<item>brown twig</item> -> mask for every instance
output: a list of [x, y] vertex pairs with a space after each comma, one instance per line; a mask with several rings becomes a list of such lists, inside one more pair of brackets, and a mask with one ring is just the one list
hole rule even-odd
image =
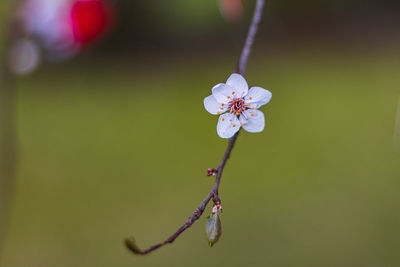
[[[239, 132], [237, 132], [229, 141], [227, 148], [222, 159], [217, 168], [213, 169], [208, 169], [207, 174], [210, 175], [217, 175], [211, 190], [207, 196], [188, 219], [184, 225], [182, 226], [173, 234], [169, 238], [162, 242], [152, 246], [147, 249], [143, 250], [138, 247], [134, 238], [132, 237], [125, 239], [125, 244], [128, 249], [134, 253], [140, 255], [146, 255], [155, 250], [167, 244], [174, 242], [175, 239], [187, 229], [192, 226], [194, 222], [200, 218], [210, 200], [212, 199], [215, 205], [220, 205], [221, 202], [218, 191], [223, 171], [226, 163], [230, 156], [238, 136]], [[246, 40], [241, 55], [236, 71], [243, 75], [245, 71], [246, 66], [252, 45], [253, 45], [255, 36], [262, 17], [265, 0], [257, 0], [257, 1], [253, 17]]]

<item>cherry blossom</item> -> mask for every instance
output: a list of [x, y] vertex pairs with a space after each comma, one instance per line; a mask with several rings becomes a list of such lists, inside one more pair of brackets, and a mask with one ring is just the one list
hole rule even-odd
[[228, 79], [226, 83], [220, 83], [212, 88], [212, 94], [204, 99], [204, 105], [206, 110], [213, 115], [220, 115], [217, 126], [217, 133], [222, 138], [231, 138], [241, 127], [248, 132], [256, 133], [263, 131], [265, 124], [264, 113], [258, 110], [261, 106], [267, 104], [270, 100], [272, 96], [271, 92], [260, 87], [252, 87], [248, 90], [248, 84], [242, 75], [234, 73]]

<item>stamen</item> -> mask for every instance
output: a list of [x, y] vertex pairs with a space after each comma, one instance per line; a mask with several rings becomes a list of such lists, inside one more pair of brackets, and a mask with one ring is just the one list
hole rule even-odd
[[217, 114], [218, 115], [221, 113], [218, 111]]
[[222, 122], [223, 121], [226, 119], [222, 118]]
[[243, 112], [246, 110], [246, 104], [244, 100], [245, 99], [239, 98], [234, 98], [234, 99], [228, 102], [228, 109], [230, 113], [235, 115], [238, 116]]
[[252, 100], [252, 97], [249, 97], [249, 100]]
[[256, 108], [253, 107], [250, 109], [254, 110]]
[[253, 112], [252, 114], [251, 112], [251, 116], [254, 116]]
[[236, 124], [233, 124], [233, 127], [236, 127]]
[[241, 126], [245, 125], [243, 124], [245, 123], [241, 123]]
[[232, 95], [236, 94], [234, 93], [236, 92], [232, 91]]

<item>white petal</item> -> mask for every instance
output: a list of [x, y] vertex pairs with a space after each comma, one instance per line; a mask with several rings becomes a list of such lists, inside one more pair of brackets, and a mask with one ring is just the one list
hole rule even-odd
[[243, 127], [246, 131], [255, 133], [256, 132], [262, 132], [265, 126], [265, 120], [263, 112], [262, 112], [258, 110], [247, 110], [243, 112], [243, 114], [247, 120], [247, 123], [243, 125]]
[[204, 106], [206, 110], [210, 113], [214, 115], [218, 115], [221, 113], [225, 112], [227, 108], [227, 105], [219, 103], [212, 94], [204, 99]]
[[244, 112], [240, 114], [239, 119], [239, 120], [241, 124], [242, 127], [243, 125], [248, 123], [248, 117], [250, 113], [248, 114], [245, 112]]
[[242, 75], [234, 73], [228, 79], [226, 83], [228, 85], [233, 88], [237, 95], [235, 96], [240, 97], [244, 97], [248, 92], [248, 85], [246, 81]]
[[272, 96], [272, 94], [271, 92], [260, 87], [251, 87], [249, 91], [245, 98], [245, 102], [248, 103], [252, 104], [255, 108], [258, 108], [263, 105], [268, 103], [270, 100]]
[[229, 102], [232, 98], [232, 94], [233, 96], [235, 93], [234, 89], [226, 84], [221, 83], [219, 84], [218, 84], [212, 88], [212, 94], [216, 100], [220, 103], [224, 103], [225, 104]]
[[231, 138], [240, 128], [240, 123], [236, 116], [230, 113], [225, 113], [219, 117], [219, 120], [217, 126], [217, 131], [218, 135], [222, 138]]

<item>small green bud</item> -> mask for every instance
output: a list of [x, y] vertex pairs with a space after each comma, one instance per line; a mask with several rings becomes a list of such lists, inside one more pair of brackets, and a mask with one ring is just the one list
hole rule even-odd
[[133, 253], [138, 254], [142, 254], [142, 252], [136, 244], [135, 238], [133, 237], [129, 237], [131, 238], [126, 238], [124, 241], [125, 244], [127, 248], [133, 252]]
[[208, 217], [208, 221], [206, 225], [206, 232], [209, 246], [212, 247], [219, 239], [222, 233], [222, 227], [221, 222], [219, 217], [220, 213], [220, 208], [215, 207], [214, 205], [212, 212], [212, 214]]

